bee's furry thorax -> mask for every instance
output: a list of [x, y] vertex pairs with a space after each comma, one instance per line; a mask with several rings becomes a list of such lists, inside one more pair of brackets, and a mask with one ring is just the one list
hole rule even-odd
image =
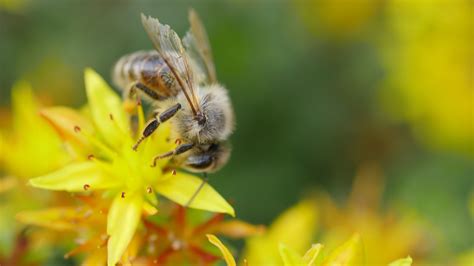
[[160, 112], [179, 102], [182, 106], [182, 110], [170, 121], [175, 133], [179, 136], [172, 136], [186, 141], [187, 140], [197, 143], [204, 144], [219, 142], [226, 140], [230, 135], [234, 128], [234, 118], [231, 103], [226, 90], [220, 84], [214, 84], [207, 86], [201, 86], [196, 89], [200, 109], [205, 118], [205, 122], [201, 124], [196, 119], [184, 95], [181, 92], [177, 97], [169, 99], [158, 106], [157, 111]]

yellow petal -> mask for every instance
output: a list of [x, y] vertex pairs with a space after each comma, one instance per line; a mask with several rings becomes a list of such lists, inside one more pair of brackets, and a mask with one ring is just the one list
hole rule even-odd
[[406, 258], [399, 259], [395, 261], [390, 263], [389, 266], [411, 266], [412, 262], [412, 258], [409, 256]]
[[286, 266], [300, 266], [304, 265], [304, 263], [301, 257], [297, 252], [286, 247], [286, 245], [280, 242], [279, 247], [279, 252], [281, 257], [283, 261], [283, 265]]
[[81, 162], [68, 165], [55, 172], [42, 176], [34, 178], [29, 180], [29, 184], [34, 187], [51, 190], [57, 190], [73, 192], [80, 192], [89, 189], [93, 190], [109, 188], [117, 186], [119, 183], [116, 179], [106, 174], [98, 164], [93, 162]]
[[74, 230], [77, 226], [76, 221], [78, 217], [78, 212], [73, 208], [68, 208], [52, 208], [44, 210], [32, 211], [22, 211], [16, 215], [16, 219], [21, 222], [28, 225], [34, 225], [62, 231], [63, 230]]
[[83, 266], [104, 265], [106, 264], [106, 253], [104, 248], [98, 248], [88, 253], [84, 260], [81, 264]]
[[[43, 119], [39, 115], [39, 104], [34, 95], [31, 86], [24, 82], [17, 82], [12, 90], [13, 131], [9, 139], [4, 142], [3, 153], [8, 155], [3, 158], [7, 172], [21, 178], [24, 178], [44, 174], [55, 169], [67, 161], [68, 157], [60, 139], [52, 127]], [[28, 161], [28, 167], [25, 166], [25, 157]]]
[[323, 265], [332, 265], [336, 266], [345, 265], [349, 266], [354, 265], [354, 266], [365, 265], [364, 251], [362, 243], [359, 234], [354, 234], [349, 240], [342, 245], [337, 248], [332, 252], [331, 252], [325, 260]]
[[85, 83], [88, 100], [93, 120], [96, 127], [101, 134], [105, 141], [114, 147], [121, 143], [122, 143], [123, 138], [128, 136], [128, 119], [123, 107], [121, 99], [95, 71], [91, 69], [85, 69]]
[[228, 266], [236, 266], [236, 263], [234, 258], [230, 251], [227, 248], [216, 236], [209, 234], [207, 234], [208, 241], [214, 245], [219, 248], [227, 265]]
[[323, 245], [319, 244], [314, 244], [305, 254], [303, 257], [303, 261], [305, 264], [306, 265], [311, 266], [318, 265], [320, 264], [316, 262], [322, 260], [322, 256], [317, 257], [320, 254], [321, 250], [323, 247]]
[[80, 131], [92, 132], [93, 128], [89, 121], [82, 116], [81, 114], [74, 110], [66, 107], [52, 107], [50, 108], [45, 108], [40, 111], [40, 113], [53, 127], [64, 140], [68, 141], [76, 148], [81, 150], [83, 154], [87, 153], [91, 151], [91, 145], [83, 133], [82, 135]]
[[314, 199], [308, 199], [300, 202], [294, 206], [287, 210], [276, 219], [264, 235], [251, 238], [247, 241], [246, 249], [243, 256], [253, 263], [258, 264], [278, 264], [281, 260], [278, 248], [278, 243], [282, 243], [299, 253], [303, 253], [311, 243], [317, 228], [318, 214], [318, 210]]
[[221, 223], [216, 226], [215, 231], [220, 235], [224, 235], [228, 237], [237, 238], [245, 238], [251, 236], [260, 235], [265, 232], [265, 227], [260, 225], [254, 225], [238, 220], [232, 220], [226, 221]]
[[143, 198], [141, 194], [137, 193], [124, 194], [126, 196], [117, 195], [113, 202], [108, 214], [107, 221], [107, 232], [110, 237], [107, 244], [108, 256], [108, 266], [114, 266], [118, 262], [130, 243], [140, 220], [143, 206]]
[[[157, 192], [175, 202], [182, 205], [186, 205], [202, 183], [201, 179], [192, 175], [178, 172], [175, 176], [171, 175], [158, 183], [156, 187]], [[205, 184], [194, 199], [189, 207], [214, 212], [227, 213], [232, 216], [236, 216], [233, 207], [217, 192], [209, 185]]]

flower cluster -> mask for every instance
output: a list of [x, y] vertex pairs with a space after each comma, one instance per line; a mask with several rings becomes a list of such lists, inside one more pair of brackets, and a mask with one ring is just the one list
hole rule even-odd
[[[183, 207], [202, 183], [198, 177], [173, 168], [168, 159], [159, 160], [157, 166], [152, 166], [153, 157], [176, 148], [176, 140], [170, 139], [170, 128], [165, 124], [143, 142], [138, 151], [132, 149], [138, 134], [145, 127], [145, 114], [139, 102], [131, 108], [128, 102], [124, 103], [96, 72], [89, 69], [84, 72], [88, 105], [78, 110], [65, 107], [40, 107], [28, 86], [21, 83], [14, 91], [13, 130], [0, 133], [0, 144], [2, 169], [11, 176], [0, 178], [0, 191], [14, 203], [26, 202], [20, 207], [2, 203], [2, 210], [10, 210], [0, 221], [3, 225], [16, 224], [3, 220], [13, 216], [21, 223], [37, 229], [11, 228], [10, 250], [0, 255], [0, 263], [13, 264], [24, 264], [23, 257], [38, 245], [70, 246], [73, 239], [74, 247], [63, 256], [67, 259], [79, 258], [84, 265], [212, 265], [222, 258], [229, 266], [237, 265], [234, 253], [220, 239], [246, 239], [246, 245], [239, 257], [245, 265], [371, 265], [378, 262], [387, 263], [412, 251], [418, 237], [413, 237], [416, 230], [398, 221], [379, 217], [374, 208], [361, 208], [358, 202], [364, 202], [373, 207], [380, 189], [374, 184], [373, 171], [364, 169], [357, 179], [347, 210], [336, 208], [327, 196], [312, 197], [302, 201], [280, 215], [268, 229], [232, 218], [227, 220], [224, 214], [235, 215], [233, 207], [207, 183], [187, 208]], [[392, 266], [411, 266], [411, 257], [393, 262]], [[373, 247], [384, 241], [388, 244], [384, 252]], [[36, 193], [46, 192], [35, 188], [49, 190], [48, 196], [35, 197]], [[327, 245], [313, 244], [316, 235]], [[24, 157], [30, 157], [30, 167], [24, 167]], [[27, 101], [28, 105], [19, 104], [20, 100]], [[361, 194], [369, 199], [360, 199]], [[365, 224], [372, 226], [370, 231]]]
[[[137, 133], [143, 129], [145, 121], [141, 105], [137, 104], [138, 126], [134, 129], [130, 115], [125, 111], [123, 102], [112, 90], [97, 73], [89, 69], [85, 73], [85, 83], [89, 105], [80, 112], [66, 107], [54, 107], [42, 109], [41, 114], [51, 125], [64, 142], [65, 147], [69, 150], [73, 159], [63, 167], [50, 173], [30, 179], [29, 184], [34, 187], [51, 190], [81, 193], [86, 195], [93, 192], [97, 193], [96, 197], [102, 197], [104, 202], [111, 202], [106, 208], [107, 261], [109, 265], [115, 265], [121, 258], [131, 241], [144, 216], [156, 214], [158, 203], [157, 193], [181, 205], [185, 205], [198, 188], [201, 182], [198, 177], [168, 167], [168, 159], [159, 160], [157, 167], [152, 167], [151, 162], [156, 155], [172, 150], [176, 145], [174, 140], [169, 139], [170, 128], [165, 125], [143, 143], [138, 152], [131, 149], [137, 137]], [[215, 212], [227, 213], [234, 216], [234, 210], [213, 188], [206, 184], [188, 207]], [[56, 214], [62, 217], [69, 213], [64, 210]]]

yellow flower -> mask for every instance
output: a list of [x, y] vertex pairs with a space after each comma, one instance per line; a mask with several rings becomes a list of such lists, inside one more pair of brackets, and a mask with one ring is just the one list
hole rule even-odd
[[69, 159], [60, 139], [52, 128], [39, 115], [39, 111], [41, 106], [33, 94], [32, 87], [27, 83], [22, 81], [15, 84], [12, 90], [12, 125], [10, 130], [4, 129], [3, 136], [2, 154], [5, 172], [18, 178], [29, 178], [33, 176], [43, 174], [58, 168], [66, 163]]
[[4, 10], [13, 13], [22, 13], [27, 5], [29, 4], [29, 0], [0, 0], [0, 10]]
[[[32, 186], [45, 189], [78, 192], [104, 190], [104, 196], [113, 198], [107, 217], [108, 251], [108, 265], [115, 265], [129, 244], [141, 219], [142, 212], [150, 213], [157, 204], [157, 200], [153, 192], [156, 192], [184, 206], [201, 184], [200, 178], [181, 172], [165, 171], [168, 160], [161, 160], [157, 167], [151, 167], [152, 160], [155, 155], [172, 150], [175, 146], [174, 141], [168, 139], [170, 128], [165, 124], [154, 134], [145, 140], [138, 151], [134, 151], [132, 147], [137, 137], [129, 118], [123, 107], [123, 103], [101, 77], [91, 69], [87, 69], [84, 74], [90, 119], [76, 111], [65, 107], [46, 108], [42, 114], [54, 127], [70, 146], [77, 156], [77, 160], [57, 171], [29, 180]], [[212, 187], [206, 184], [189, 207], [234, 215], [234, 210]], [[145, 126], [141, 105], [138, 109], [138, 133]]]
[[[333, 250], [342, 242], [357, 231], [364, 242], [365, 253], [364, 258], [368, 265], [379, 265], [386, 264], [397, 258], [411, 254], [422, 256], [425, 251], [420, 244], [425, 238], [426, 234], [419, 223], [413, 219], [402, 219], [397, 217], [392, 213], [385, 215], [379, 213], [379, 204], [382, 188], [380, 173], [376, 165], [368, 164], [362, 167], [355, 180], [349, 200], [345, 207], [340, 207], [335, 204], [332, 199], [324, 194], [313, 199], [306, 200], [284, 212], [269, 228], [266, 234], [248, 239], [243, 257], [256, 264], [278, 264], [280, 260], [278, 252], [278, 245], [284, 245], [287, 249], [294, 250], [296, 254], [302, 254], [313, 241], [316, 233], [328, 249]], [[359, 242], [354, 240], [360, 237], [353, 237], [354, 242]]]
[[349, 1], [343, 0], [294, 0], [298, 11], [301, 17], [308, 27], [316, 33], [323, 33], [334, 38], [339, 39], [351, 38], [360, 33], [375, 17], [382, 4], [380, 0], [353, 0]]
[[[279, 251], [282, 261], [269, 263], [264, 260], [256, 263], [250, 259], [245, 259], [244, 265], [279, 265], [283, 264], [285, 266], [355, 266], [372, 265], [365, 262], [364, 248], [360, 237], [358, 234], [354, 234], [351, 238], [341, 245], [336, 248], [328, 254], [322, 253], [323, 245], [319, 244], [315, 244], [302, 256], [297, 252], [284, 244], [280, 243], [279, 247]], [[207, 235], [209, 241], [220, 250], [227, 265], [232, 266], [236, 266], [235, 258], [225, 245], [214, 235]], [[410, 266], [412, 261], [410, 257], [404, 259], [400, 259], [389, 264], [389, 266]]]
[[[474, 59], [474, 53], [472, 47], [472, 11], [474, 4], [471, 0], [458, 0], [408, 1], [391, 0], [386, 2], [386, 14], [389, 27], [386, 32], [386, 37], [379, 43], [381, 56], [387, 69], [387, 78], [381, 91], [381, 101], [384, 107], [397, 119], [407, 120], [412, 126], [417, 137], [424, 143], [433, 148], [458, 151], [473, 155], [474, 133], [473, 120], [474, 97], [472, 63]], [[450, 13], [450, 18], [446, 19], [446, 13]]]
[[256, 265], [269, 264], [276, 265], [280, 261], [279, 250], [279, 242], [291, 248], [297, 252], [302, 252], [311, 244], [317, 229], [318, 211], [315, 200], [309, 199], [299, 203], [282, 214], [276, 219], [265, 234], [248, 239], [246, 247], [243, 256]]
[[2, 228], [2, 236], [0, 240], [0, 256], [9, 256], [14, 251], [15, 239], [22, 239], [26, 236], [21, 236], [22, 227], [14, 221], [15, 214], [22, 210], [41, 207], [58, 198], [54, 195], [25, 186], [25, 179], [35, 175], [40, 175], [56, 169], [71, 160], [64, 148], [61, 140], [47, 122], [39, 116], [41, 105], [35, 96], [31, 87], [28, 83], [21, 81], [15, 84], [12, 89], [12, 112], [6, 117], [2, 117], [2, 127], [0, 131], [0, 171], [7, 176], [0, 176], [0, 193], [3, 200], [0, 203], [0, 228]]
[[386, 264], [396, 259], [411, 254], [421, 257], [427, 251], [422, 244], [427, 239], [427, 233], [420, 222], [412, 217], [400, 217], [394, 211], [389, 209], [386, 214], [381, 213], [379, 207], [383, 187], [381, 174], [376, 164], [367, 164], [362, 166], [354, 181], [352, 191], [345, 206], [340, 207], [329, 197], [324, 195], [320, 197], [318, 202], [321, 210], [321, 219], [320, 224], [322, 241], [330, 248], [336, 245], [357, 231], [364, 240], [364, 247], [366, 251], [366, 260], [368, 265], [379, 265]]
[[412, 258], [409, 256], [406, 258], [399, 259], [388, 264], [388, 266], [411, 266], [412, 262]]

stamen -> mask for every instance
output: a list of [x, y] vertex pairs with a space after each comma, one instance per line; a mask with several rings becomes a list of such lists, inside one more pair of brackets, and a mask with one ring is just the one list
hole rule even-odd
[[125, 198], [125, 192], [121, 192], [121, 198]]
[[84, 184], [83, 189], [84, 187], [85, 192], [86, 191], [90, 188], [90, 185], [88, 184]]
[[96, 158], [95, 157], [93, 154], [89, 154], [87, 158], [88, 160], [92, 160]]
[[74, 125], [74, 131], [77, 133], [81, 131], [81, 128], [80, 127], [76, 125], [75, 127]]
[[152, 186], [148, 186], [146, 190], [147, 192], [147, 193], [151, 194], [153, 191], [151, 187]]

